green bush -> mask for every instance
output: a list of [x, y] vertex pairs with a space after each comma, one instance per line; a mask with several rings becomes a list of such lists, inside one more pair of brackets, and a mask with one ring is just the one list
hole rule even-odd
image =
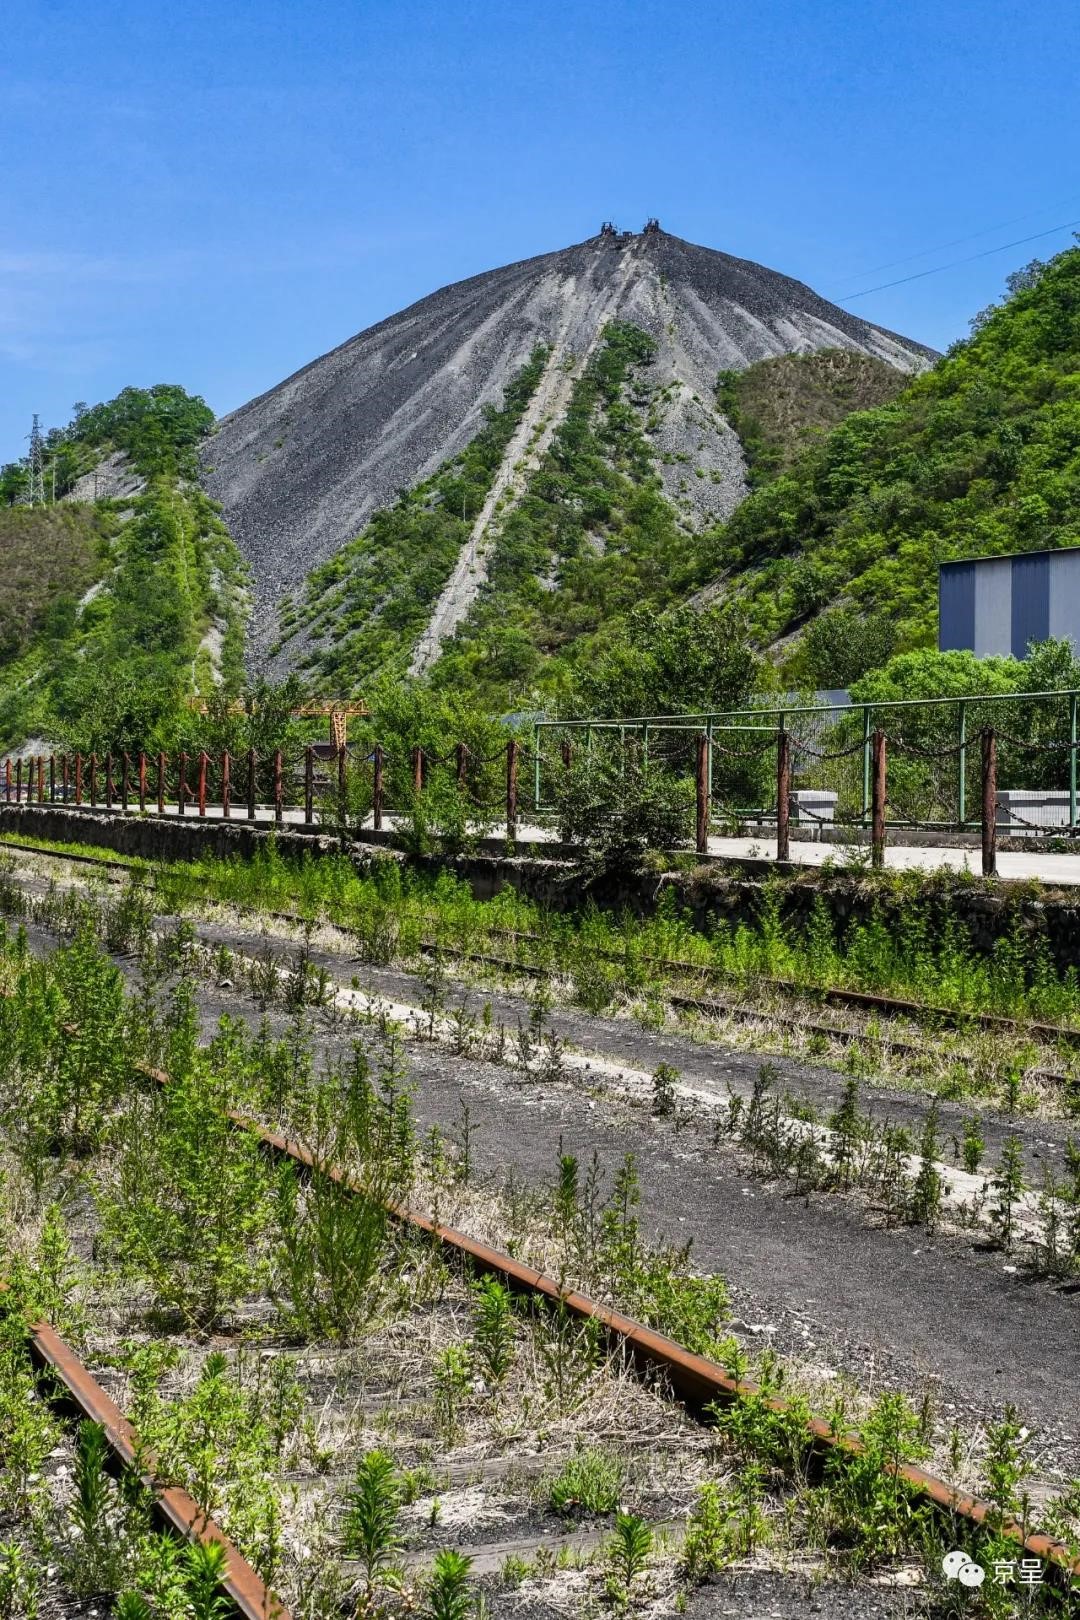
[[625, 1481], [625, 1471], [619, 1459], [599, 1449], [592, 1449], [571, 1456], [547, 1487], [548, 1502], [557, 1513], [566, 1514], [577, 1512], [592, 1515], [605, 1515], [614, 1512], [619, 1504]]
[[641, 869], [651, 852], [673, 850], [690, 844], [693, 832], [694, 794], [693, 784], [644, 761], [633, 749], [615, 754], [599, 748], [594, 754], [580, 753], [557, 781], [557, 812], [560, 835], [567, 843], [584, 845], [591, 864], [608, 871]]

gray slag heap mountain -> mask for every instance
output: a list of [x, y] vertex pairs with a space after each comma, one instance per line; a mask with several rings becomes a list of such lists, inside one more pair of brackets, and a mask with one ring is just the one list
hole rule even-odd
[[[274, 605], [361, 529], [372, 513], [433, 472], [479, 431], [484, 404], [497, 402], [538, 341], [551, 346], [547, 368], [496, 482], [493, 498], [514, 499], [514, 470], [527, 448], [533, 461], [551, 439], [583, 362], [610, 321], [627, 321], [647, 331], [659, 344], [653, 370], [668, 392], [664, 419], [655, 441], [660, 475], [692, 436], [695, 462], [710, 472], [688, 500], [668, 491], [695, 525], [727, 516], [746, 492], [739, 442], [715, 407], [716, 374], [773, 356], [839, 347], [868, 353], [907, 373], [923, 368], [934, 352], [850, 314], [788, 276], [663, 232], [652, 222], [642, 233], [604, 231], [575, 246], [519, 262], [448, 286], [352, 338], [223, 419], [204, 451], [204, 480], [253, 572], [252, 649], [260, 660], [271, 637]], [[436, 608], [413, 667], [425, 668], [466, 611], [483, 571], [483, 520], [460, 567]]]

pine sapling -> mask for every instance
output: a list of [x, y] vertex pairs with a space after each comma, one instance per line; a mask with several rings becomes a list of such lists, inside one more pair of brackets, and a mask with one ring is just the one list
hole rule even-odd
[[634, 1514], [620, 1513], [616, 1515], [615, 1530], [608, 1547], [610, 1570], [608, 1581], [608, 1592], [614, 1602], [623, 1608], [628, 1604], [634, 1581], [644, 1572], [653, 1544], [652, 1533], [645, 1521]]
[[468, 1620], [476, 1610], [467, 1586], [473, 1559], [452, 1549], [445, 1549], [435, 1554], [424, 1613], [425, 1620]]
[[512, 1300], [508, 1289], [495, 1278], [484, 1276], [477, 1285], [474, 1293], [475, 1311], [472, 1355], [482, 1370], [488, 1384], [498, 1389], [505, 1380], [513, 1361], [515, 1332]]
[[663, 1061], [654, 1072], [653, 1082], [652, 1112], [655, 1117], [662, 1118], [671, 1117], [675, 1111], [675, 1088], [680, 1073], [672, 1066]]
[[964, 1170], [973, 1175], [978, 1172], [986, 1144], [981, 1132], [980, 1122], [977, 1115], [973, 1114], [965, 1123], [962, 1145], [962, 1159]]
[[1002, 1151], [1001, 1163], [991, 1186], [997, 1200], [990, 1211], [999, 1242], [1006, 1253], [1012, 1253], [1015, 1231], [1016, 1207], [1024, 1191], [1022, 1144], [1017, 1136], [1011, 1133], [1006, 1139]]
[[401, 1545], [397, 1522], [402, 1493], [401, 1482], [390, 1456], [380, 1450], [371, 1450], [361, 1458], [346, 1503], [344, 1535], [347, 1550], [361, 1562], [364, 1571], [365, 1593], [369, 1603], [376, 1586], [394, 1585], [398, 1572], [397, 1555]]
[[192, 1543], [186, 1549], [186, 1565], [185, 1570], [188, 1604], [191, 1620], [225, 1620], [232, 1610], [233, 1605], [223, 1586], [228, 1573], [228, 1559], [224, 1548], [220, 1542]]
[[923, 1225], [932, 1232], [939, 1214], [942, 1196], [942, 1180], [937, 1167], [941, 1149], [938, 1128], [938, 1106], [935, 1099], [928, 1110], [920, 1139], [920, 1159], [911, 1199], [911, 1218], [914, 1223]]

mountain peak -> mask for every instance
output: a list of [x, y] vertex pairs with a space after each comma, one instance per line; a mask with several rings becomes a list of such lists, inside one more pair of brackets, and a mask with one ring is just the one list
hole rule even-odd
[[656, 342], [654, 372], [668, 387], [666, 429], [657, 433], [658, 471], [671, 470], [664, 434], [679, 445], [692, 436], [701, 485], [688, 504], [687, 521], [698, 525], [727, 516], [745, 495], [745, 469], [737, 439], [716, 408], [717, 375], [775, 355], [839, 348], [871, 354], [904, 372], [920, 370], [933, 351], [856, 317], [779, 272], [672, 235], [651, 217], [640, 232], [619, 230], [610, 220], [583, 242], [496, 269], [445, 287], [357, 335], [222, 420], [204, 452], [204, 479], [252, 569], [256, 606], [252, 640], [258, 655], [272, 637], [273, 607], [361, 530], [371, 515], [465, 448], [539, 343], [549, 351], [528, 429], [548, 437], [568, 404], [570, 386], [610, 322], [640, 327]]

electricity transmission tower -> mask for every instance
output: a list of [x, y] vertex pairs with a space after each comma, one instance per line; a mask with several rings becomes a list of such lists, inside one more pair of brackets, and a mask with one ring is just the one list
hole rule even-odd
[[34, 413], [28, 460], [28, 482], [24, 502], [30, 506], [45, 504], [43, 469], [43, 443], [38, 414]]

